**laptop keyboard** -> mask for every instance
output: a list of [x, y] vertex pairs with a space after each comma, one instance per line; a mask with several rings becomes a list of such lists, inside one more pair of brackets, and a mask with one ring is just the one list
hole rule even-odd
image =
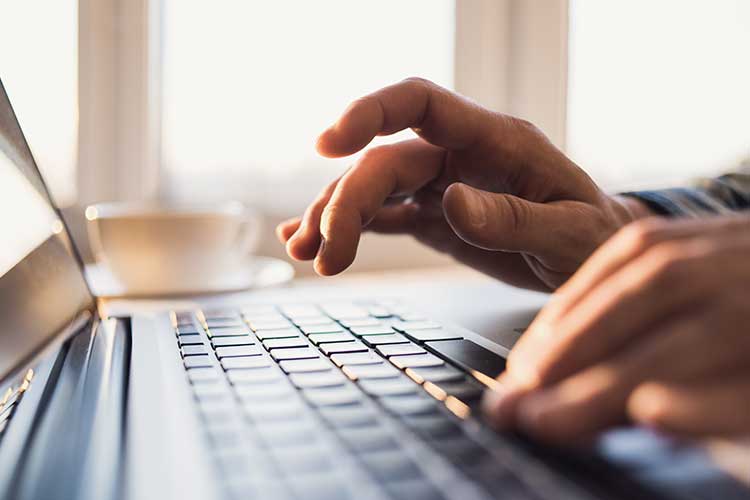
[[255, 306], [239, 309], [172, 312], [172, 322], [189, 381], [208, 436], [213, 457], [229, 498], [401, 498], [405, 499], [474, 498], [538, 498], [507, 467], [498, 463], [491, 447], [480, 443], [470, 430], [479, 424], [471, 417], [485, 388], [504, 367], [504, 359], [453, 331], [390, 302], [375, 302], [367, 304], [342, 303], [317, 305]]

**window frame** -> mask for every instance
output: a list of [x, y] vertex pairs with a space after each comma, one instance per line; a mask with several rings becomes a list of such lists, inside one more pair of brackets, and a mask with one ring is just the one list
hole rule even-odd
[[[79, 155], [77, 178], [80, 205], [106, 200], [156, 200], [165, 197], [160, 150], [161, 76], [160, 72], [162, 4], [160, 0], [79, 0]], [[564, 147], [566, 110], [568, 0], [456, 0], [456, 13], [454, 79], [456, 90], [471, 97], [491, 109], [523, 117], [535, 123], [560, 147]]]

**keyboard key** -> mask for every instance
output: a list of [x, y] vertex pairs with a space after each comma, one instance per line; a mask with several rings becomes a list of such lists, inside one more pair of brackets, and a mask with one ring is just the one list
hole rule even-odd
[[401, 332], [408, 330], [433, 329], [437, 329], [441, 328], [441, 325], [435, 322], [431, 321], [400, 321], [392, 324], [393, 328]]
[[228, 327], [224, 328], [209, 328], [209, 336], [213, 338], [215, 337], [238, 336], [249, 335], [249, 333], [245, 327]]
[[263, 341], [264, 346], [269, 350], [273, 349], [286, 348], [295, 348], [306, 347], [310, 344], [302, 337], [295, 337], [293, 338], [287, 338], [267, 339]]
[[275, 330], [288, 329], [292, 327], [292, 323], [283, 318], [275, 321], [262, 321], [250, 322], [249, 324], [253, 331], [257, 332], [259, 330]]
[[420, 478], [423, 474], [412, 460], [402, 452], [397, 450], [389, 450], [387, 451], [380, 451], [361, 455], [361, 459], [369, 471], [378, 479], [382, 481], [396, 481], [400, 480]]
[[375, 326], [381, 326], [382, 323], [376, 319], [372, 318], [359, 318], [357, 319], [346, 319], [340, 320], [340, 324], [348, 328], [358, 327]]
[[179, 335], [199, 335], [199, 329], [191, 323], [189, 325], [185, 325], [179, 326], [178, 325], [176, 333]]
[[378, 400], [382, 406], [392, 413], [399, 415], [408, 415], [433, 414], [437, 412], [436, 404], [433, 399], [426, 396], [393, 396], [383, 397]]
[[184, 364], [187, 369], [200, 368], [212, 367], [213, 365], [208, 355], [198, 355], [187, 357], [183, 359]]
[[368, 318], [368, 313], [366, 309], [350, 303], [342, 303], [340, 304], [332, 303], [330, 304], [323, 304], [322, 307], [323, 311], [329, 316], [338, 320], [364, 318]]
[[433, 441], [431, 444], [438, 452], [445, 456], [448, 460], [461, 467], [467, 467], [487, 462], [492, 460], [491, 456], [488, 451], [464, 435], [446, 438]]
[[307, 411], [299, 399], [284, 399], [276, 401], [262, 401], [264, 402], [249, 401], [243, 402], [243, 408], [245, 412], [252, 420], [257, 422], [278, 421], [298, 421]]
[[378, 318], [389, 318], [394, 315], [385, 307], [381, 306], [370, 306], [367, 310], [368, 314], [373, 317]]
[[287, 373], [293, 373], [314, 372], [332, 370], [331, 364], [322, 359], [304, 359], [302, 360], [291, 360], [281, 361], [279, 364], [282, 369]]
[[426, 354], [411, 355], [399, 356], [395, 356], [389, 359], [394, 365], [401, 369], [417, 367], [434, 367], [443, 365], [444, 361], [436, 356], [428, 353]]
[[405, 355], [422, 354], [426, 352], [424, 349], [412, 343], [400, 344], [384, 345], [378, 346], [376, 350], [382, 355], [388, 357], [396, 355]]
[[181, 347], [183, 357], [198, 355], [207, 355], [208, 351], [202, 343], [201, 345], [186, 345]]
[[472, 380], [467, 379], [466, 381], [458, 382], [450, 382], [434, 384], [447, 394], [456, 398], [468, 404], [475, 404], [480, 400], [484, 391], [484, 386]]
[[315, 316], [305, 317], [294, 320], [294, 324], [299, 327], [305, 326], [324, 325], [331, 323], [331, 318], [323, 315]]
[[211, 339], [211, 342], [214, 348], [223, 347], [235, 346], [239, 346], [254, 345], [254, 339], [248, 335], [246, 336], [240, 336], [220, 337]]
[[317, 334], [332, 333], [343, 332], [344, 330], [341, 326], [336, 323], [332, 322], [328, 324], [308, 326], [303, 326], [299, 328], [305, 335]]
[[271, 381], [275, 381], [281, 379], [281, 374], [276, 370], [269, 366], [267, 367], [259, 367], [255, 369], [248, 370], [244, 369], [236, 370], [229, 370], [227, 373], [227, 377], [233, 385], [256, 384], [263, 384]]
[[350, 406], [362, 400], [362, 396], [361, 392], [348, 386], [340, 386], [335, 387], [328, 387], [323, 389], [315, 388], [302, 390], [302, 395], [312, 404], [317, 407], [321, 407], [340, 406], [345, 405]]
[[293, 328], [286, 328], [282, 329], [260, 329], [255, 331], [255, 335], [261, 340], [271, 339], [299, 337], [300, 333], [297, 329]]
[[400, 334], [396, 334], [384, 335], [372, 335], [362, 336], [361, 338], [363, 342], [372, 347], [380, 345], [397, 344], [406, 344], [411, 342], [407, 338]]
[[235, 393], [244, 401], [253, 401], [258, 402], [270, 400], [277, 400], [287, 398], [293, 395], [293, 391], [289, 384], [281, 379], [276, 380], [278, 381], [253, 384], [246, 384], [235, 386]]
[[337, 353], [344, 353], [367, 352], [369, 348], [359, 341], [350, 341], [352, 342], [332, 343], [325, 343], [320, 345], [320, 349], [327, 355], [330, 356]]
[[178, 343], [180, 346], [193, 345], [202, 345], [203, 343], [202, 337], [198, 335], [179, 335], [178, 338]]
[[436, 383], [443, 382], [453, 382], [465, 380], [466, 375], [458, 369], [446, 365], [441, 367], [427, 368], [407, 368], [405, 371], [406, 375], [419, 384], [429, 381]]
[[275, 349], [271, 352], [271, 355], [276, 361], [298, 359], [310, 359], [317, 358], [320, 356], [318, 351], [309, 347], [303, 348]]
[[262, 353], [262, 349], [256, 345], [246, 345], [244, 346], [228, 346], [215, 348], [216, 354], [218, 358], [238, 357], [253, 356], [258, 356]]
[[378, 415], [371, 409], [363, 405], [357, 404], [358, 405], [331, 406], [319, 408], [319, 412], [329, 423], [335, 427], [345, 427], [368, 426], [377, 424]]
[[291, 446], [316, 446], [319, 442], [316, 432], [316, 427], [309, 419], [302, 421], [263, 422], [258, 426], [258, 431], [265, 443], [270, 447], [275, 448], [279, 448]]
[[378, 365], [345, 365], [341, 370], [352, 380], [371, 379], [395, 378], [402, 374], [395, 368], [388, 364], [380, 364]]
[[462, 335], [442, 328], [434, 329], [418, 329], [408, 328], [403, 330], [404, 335], [405, 335], [417, 342], [424, 342], [440, 340], [448, 340], [463, 339]]
[[438, 492], [433, 485], [424, 479], [404, 479], [406, 480], [390, 481], [384, 483], [385, 489], [394, 500], [440, 500], [446, 498]]
[[193, 387], [193, 393], [198, 399], [202, 399], [225, 398], [229, 396], [229, 391], [225, 384], [219, 383], [214, 384], [199, 384]]
[[244, 329], [244, 325], [238, 316], [233, 318], [225, 318], [207, 319], [206, 323], [209, 329], [216, 328], [222, 328], [239, 327]]
[[[349, 500], [356, 498], [351, 495], [349, 487], [350, 482], [335, 472], [329, 471], [328, 473], [309, 475], [305, 475], [300, 477], [292, 476], [289, 480], [289, 485], [298, 498], [324, 500]], [[269, 498], [278, 498], [274, 496]]]
[[175, 317], [178, 325], [186, 323], [192, 323], [193, 319], [193, 313], [190, 311], [175, 311]]
[[437, 413], [433, 415], [415, 415], [404, 417], [403, 422], [412, 429], [429, 438], [440, 438], [461, 435], [461, 430], [459, 426], [442, 414]]
[[364, 352], [335, 354], [331, 356], [331, 360], [339, 367], [346, 365], [358, 365], [381, 364], [385, 361], [381, 357], [372, 352], [368, 352]]
[[340, 333], [316, 334], [309, 335], [308, 339], [316, 345], [328, 343], [333, 343], [353, 341], [356, 340], [355, 337], [348, 333], [342, 332]]
[[337, 433], [349, 448], [358, 453], [372, 452], [388, 450], [396, 450], [400, 448], [393, 436], [393, 432], [381, 425], [364, 427], [352, 427], [339, 429]]
[[272, 452], [280, 468], [297, 479], [299, 475], [310, 474], [318, 474], [333, 470], [330, 460], [330, 450], [320, 447], [313, 447], [304, 449], [287, 449], [273, 450]]
[[407, 322], [420, 321], [424, 321], [428, 319], [422, 314], [409, 311], [401, 311], [398, 315], [401, 320]]
[[220, 376], [218, 372], [213, 368], [195, 368], [187, 370], [187, 374], [190, 381], [194, 384], [199, 383], [209, 382], [219, 380]]
[[239, 426], [234, 425], [237, 421], [237, 409], [236, 404], [233, 399], [226, 398], [211, 400], [209, 399], [197, 400], [197, 404], [200, 411], [206, 424], [207, 429], [216, 430], [231, 428], [235, 429]]
[[505, 359], [491, 351], [469, 340], [449, 340], [445, 341], [428, 342], [426, 345], [429, 349], [433, 350], [467, 370], [475, 370], [491, 378], [495, 378], [505, 370]]
[[277, 310], [275, 306], [263, 304], [257, 305], [250, 305], [242, 308], [240, 312], [246, 317], [259, 316], [269, 314], [277, 314]]
[[369, 395], [377, 397], [385, 396], [413, 394], [417, 392], [419, 386], [405, 377], [390, 379], [367, 379], [358, 381], [360, 388]]
[[284, 305], [279, 308], [282, 313], [287, 317], [295, 319], [306, 317], [316, 317], [321, 315], [321, 311], [316, 306], [303, 304], [301, 305]]
[[302, 389], [307, 388], [316, 388], [337, 386], [341, 386], [345, 384], [346, 379], [340, 372], [331, 370], [332, 371], [305, 373], [293, 373], [289, 375], [291, 382], [297, 387]]
[[353, 327], [349, 329], [353, 334], [358, 336], [371, 335], [387, 335], [396, 333], [394, 329], [389, 326], [385, 325], [381, 325], [377, 326], [367, 326]]
[[250, 369], [267, 367], [271, 365], [270, 360], [262, 356], [251, 356], [249, 357], [228, 357], [221, 359], [221, 365], [225, 370], [240, 369]]

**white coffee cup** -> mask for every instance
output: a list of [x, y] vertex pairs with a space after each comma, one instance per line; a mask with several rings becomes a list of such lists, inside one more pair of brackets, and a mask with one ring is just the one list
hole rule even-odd
[[212, 289], [230, 273], [247, 264], [250, 256], [257, 246], [260, 229], [260, 219], [257, 214], [238, 202], [204, 205], [161, 204], [132, 202], [115, 202], [90, 205], [86, 210], [87, 226], [91, 248], [98, 263], [105, 265], [128, 293], [147, 294], [155, 290], [191, 290]]

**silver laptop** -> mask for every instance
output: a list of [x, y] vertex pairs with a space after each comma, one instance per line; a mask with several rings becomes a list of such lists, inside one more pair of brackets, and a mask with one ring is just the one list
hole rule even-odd
[[320, 295], [289, 291], [229, 304], [215, 297], [205, 307], [103, 317], [83, 277], [80, 260], [29, 151], [6, 94], [0, 82], [0, 219], [3, 229], [0, 258], [0, 499], [286, 499], [440, 499], [511, 498], [515, 499], [658, 498], [720, 493], [721, 498], [743, 498], [748, 492], [713, 469], [692, 450], [679, 454], [671, 445], [627, 431], [579, 454], [546, 449], [513, 435], [497, 435], [483, 426], [477, 407], [481, 393], [503, 369], [507, 349], [465, 329], [433, 321], [403, 302], [371, 296], [322, 301]]

